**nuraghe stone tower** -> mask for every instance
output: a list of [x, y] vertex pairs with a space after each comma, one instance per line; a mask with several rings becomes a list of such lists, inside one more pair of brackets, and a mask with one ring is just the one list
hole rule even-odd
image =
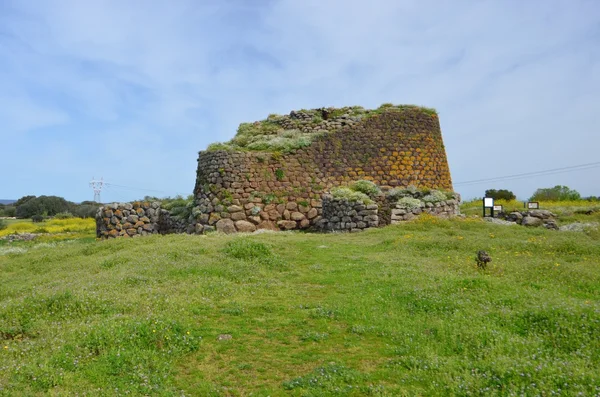
[[385, 105], [375, 110], [366, 110], [359, 107], [330, 108], [296, 111], [284, 116], [272, 115], [260, 122], [242, 124], [235, 138], [228, 143], [211, 145], [208, 149], [199, 153], [194, 205], [195, 231], [200, 232], [217, 229], [225, 232], [250, 231], [263, 228], [276, 230], [305, 229], [318, 225], [322, 216], [322, 198], [331, 188], [345, 185], [357, 180], [370, 180], [384, 189], [413, 185], [420, 188], [452, 190], [452, 184], [437, 113], [431, 109], [412, 106]]

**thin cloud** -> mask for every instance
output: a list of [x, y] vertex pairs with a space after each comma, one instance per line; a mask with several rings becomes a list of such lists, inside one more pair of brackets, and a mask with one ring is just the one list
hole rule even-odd
[[[47, 172], [18, 169], [0, 176], [1, 196], [17, 197], [47, 187], [38, 180], [53, 181], [52, 188], [73, 201], [91, 198], [86, 180], [103, 175], [123, 185], [173, 192], [191, 192], [194, 184], [197, 151], [214, 141], [231, 139], [239, 123], [301, 108], [352, 105], [375, 107], [385, 102], [411, 103], [438, 108], [454, 181], [469, 180], [577, 164], [597, 158], [599, 116], [595, 110], [600, 90], [600, 13], [595, 1], [552, 2], [408, 1], [379, 0], [366, 7], [364, 1], [203, 1], [182, 0], [172, 3], [106, 0], [92, 3], [73, 0], [59, 0], [34, 3], [14, 0], [0, 4], [0, 113], [4, 142], [10, 137], [17, 150], [7, 153], [0, 161], [2, 168], [19, 161], [26, 151], [53, 148], [64, 156]], [[566, 184], [586, 194], [598, 194], [599, 176], [587, 172], [458, 189], [465, 197], [480, 196], [486, 188], [511, 188], [524, 198], [543, 184]], [[112, 192], [115, 200], [135, 199], [140, 192]], [[482, 164], [490, 163], [494, 175], [487, 175]]]

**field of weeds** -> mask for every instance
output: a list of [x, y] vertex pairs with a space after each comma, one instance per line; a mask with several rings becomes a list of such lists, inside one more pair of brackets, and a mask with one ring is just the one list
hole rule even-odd
[[[217, 396], [272, 395], [320, 396], [325, 395], [598, 395], [600, 391], [600, 242], [596, 234], [493, 225], [474, 219], [441, 220], [424, 217], [421, 221], [353, 234], [268, 233], [256, 235], [158, 236], [136, 239], [96, 241], [91, 237], [61, 241], [2, 244], [0, 259], [0, 395], [73, 394], [102, 395], [213, 395]], [[486, 270], [476, 268], [475, 253], [483, 248], [493, 257]]]

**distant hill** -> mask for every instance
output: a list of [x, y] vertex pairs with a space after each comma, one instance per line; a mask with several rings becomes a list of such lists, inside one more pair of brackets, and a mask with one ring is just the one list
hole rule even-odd
[[18, 200], [0, 199], [0, 204], [11, 204], [17, 201]]

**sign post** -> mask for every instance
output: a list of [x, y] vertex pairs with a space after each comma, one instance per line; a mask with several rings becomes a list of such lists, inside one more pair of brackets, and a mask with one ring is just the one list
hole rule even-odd
[[539, 202], [527, 202], [527, 209], [539, 209]]
[[491, 214], [492, 219], [494, 216], [494, 199], [490, 197], [484, 197], [483, 200], [483, 217], [486, 217], [487, 211], [486, 211], [489, 207]]

